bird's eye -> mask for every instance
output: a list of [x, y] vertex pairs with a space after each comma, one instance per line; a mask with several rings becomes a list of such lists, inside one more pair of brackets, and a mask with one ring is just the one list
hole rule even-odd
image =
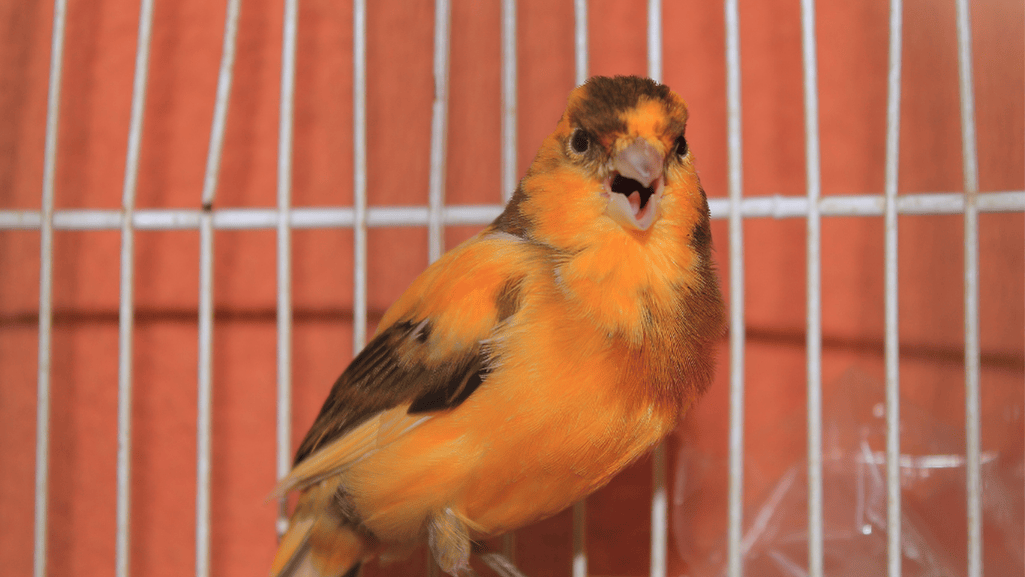
[[588, 150], [590, 143], [590, 137], [586, 131], [578, 128], [573, 133], [571, 137], [570, 144], [573, 151], [577, 153], [583, 153]]
[[685, 138], [682, 134], [675, 140], [675, 151], [678, 156], [682, 157], [686, 155], [688, 151], [687, 143]]

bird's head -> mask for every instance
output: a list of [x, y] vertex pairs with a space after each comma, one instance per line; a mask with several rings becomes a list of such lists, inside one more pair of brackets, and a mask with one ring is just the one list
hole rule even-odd
[[[513, 200], [512, 214], [505, 216], [509, 224], [522, 226], [537, 240], [561, 249], [573, 250], [587, 244], [589, 236], [599, 234], [629, 235], [641, 241], [649, 237], [667, 215], [686, 220], [707, 216], [707, 205], [699, 184], [685, 136], [688, 113], [684, 101], [667, 87], [645, 77], [593, 77], [570, 94], [566, 110], [553, 133], [545, 140]], [[688, 228], [697, 223], [679, 223]]]

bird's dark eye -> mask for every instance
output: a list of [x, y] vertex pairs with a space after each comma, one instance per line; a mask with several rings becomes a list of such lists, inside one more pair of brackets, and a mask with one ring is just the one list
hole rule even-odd
[[590, 137], [587, 132], [581, 129], [576, 129], [571, 136], [570, 145], [573, 151], [577, 153], [583, 153], [588, 150], [590, 143]]
[[687, 143], [685, 138], [682, 134], [675, 140], [675, 151], [678, 156], [682, 157], [686, 155], [688, 151]]

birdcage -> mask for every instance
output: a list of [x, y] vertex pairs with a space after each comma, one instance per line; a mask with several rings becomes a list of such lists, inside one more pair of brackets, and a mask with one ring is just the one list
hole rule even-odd
[[[1025, 78], [1022, 57], [1025, 18], [1021, 2], [949, 0], [747, 3], [502, 0], [498, 2], [58, 0], [46, 3], [10, 2], [1, 7], [0, 256], [0, 564], [4, 575], [266, 575], [288, 504], [267, 498], [336, 376], [365, 343], [386, 308], [426, 265], [494, 219], [562, 110], [568, 91], [592, 74], [644, 74], [669, 85], [690, 104], [688, 136], [710, 204], [719, 271], [729, 306], [729, 328], [721, 343], [716, 383], [665, 444], [573, 510], [517, 532], [500, 544], [527, 575], [948, 575], [1022, 575], [1025, 271]], [[365, 571], [373, 575], [435, 572], [425, 553]]]

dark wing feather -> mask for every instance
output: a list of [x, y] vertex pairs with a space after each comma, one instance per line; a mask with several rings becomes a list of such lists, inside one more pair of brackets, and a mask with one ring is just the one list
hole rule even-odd
[[431, 357], [424, 352], [430, 345], [431, 326], [427, 320], [417, 322], [408, 320], [395, 323], [375, 337], [356, 357], [335, 382], [314, 423], [296, 452], [293, 465], [297, 465], [320, 447], [345, 434], [376, 414], [404, 403], [411, 403], [410, 414], [433, 412], [454, 408], [467, 399], [481, 384], [488, 373], [486, 352], [479, 342], [442, 362], [431, 365], [424, 361]]
[[408, 414], [417, 414], [435, 412], [452, 408], [458, 406], [464, 401], [482, 384], [483, 380], [491, 370], [482, 365], [482, 360], [479, 354], [465, 370], [453, 374], [451, 378], [443, 387], [427, 391], [416, 398], [411, 404], [408, 410]]

